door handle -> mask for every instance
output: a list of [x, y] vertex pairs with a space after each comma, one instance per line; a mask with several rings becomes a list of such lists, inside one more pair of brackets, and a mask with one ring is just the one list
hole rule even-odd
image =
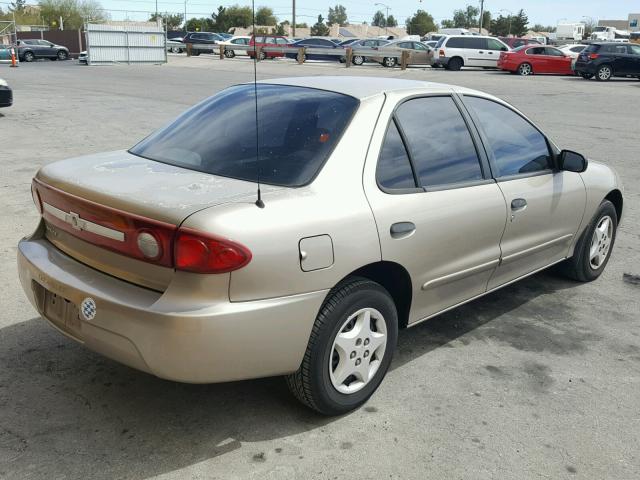
[[485, 51], [480, 51], [477, 53], [483, 54], [484, 52]]
[[514, 211], [520, 211], [525, 209], [527, 205], [527, 203], [525, 199], [521, 198], [517, 198], [511, 201], [511, 210]]
[[414, 232], [416, 228], [414, 223], [410, 222], [398, 222], [391, 225], [390, 229], [390, 233], [393, 238], [398, 238], [405, 237], [409, 235]]

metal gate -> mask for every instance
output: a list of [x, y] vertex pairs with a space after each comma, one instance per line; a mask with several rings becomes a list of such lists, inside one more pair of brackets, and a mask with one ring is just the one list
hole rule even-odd
[[86, 37], [88, 60], [89, 65], [111, 64], [115, 63], [136, 64], [161, 64], [167, 62], [166, 49], [166, 36], [161, 24], [150, 23], [86, 24]]

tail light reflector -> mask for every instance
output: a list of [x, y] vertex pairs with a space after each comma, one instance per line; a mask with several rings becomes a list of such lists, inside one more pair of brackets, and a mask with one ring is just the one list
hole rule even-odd
[[590, 60], [594, 60], [598, 58], [599, 56], [599, 55], [595, 53], [591, 53], [590, 55], [589, 53], [589, 58]]
[[225, 273], [241, 268], [250, 262], [252, 254], [246, 247], [230, 240], [186, 228], [180, 228], [177, 233], [174, 245], [174, 256], [176, 269], [198, 273]]
[[445, 57], [445, 51], [442, 49], [440, 49], [439, 52], [439, 57]]

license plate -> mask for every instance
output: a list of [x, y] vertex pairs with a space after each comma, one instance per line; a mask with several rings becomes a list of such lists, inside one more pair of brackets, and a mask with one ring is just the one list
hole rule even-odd
[[35, 281], [34, 291], [38, 300], [43, 316], [57, 327], [73, 337], [79, 340], [81, 339], [81, 324], [78, 307], [71, 301], [48, 290]]

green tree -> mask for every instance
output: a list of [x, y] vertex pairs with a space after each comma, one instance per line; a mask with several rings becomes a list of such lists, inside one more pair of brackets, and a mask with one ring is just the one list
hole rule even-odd
[[9, 12], [21, 13], [25, 11], [26, 0], [15, 0], [15, 1], [11, 3], [9, 8]]
[[217, 11], [211, 14], [211, 21], [207, 27], [209, 30], [223, 32], [228, 32], [230, 28], [239, 27], [249, 27], [253, 21], [253, 13], [251, 7], [241, 7], [235, 4], [234, 6], [228, 7], [219, 6]]
[[506, 16], [499, 15], [497, 18], [492, 20], [490, 24], [489, 29], [490, 33], [496, 36], [506, 36], [512, 33], [511, 28], [511, 24], [514, 18], [510, 16]]
[[488, 11], [484, 11], [482, 17], [483, 21], [482, 22], [482, 28], [489, 30], [490, 28], [491, 23], [491, 19], [492, 17], [490, 12]]
[[182, 24], [183, 20], [183, 14], [171, 14], [166, 12], [164, 13], [152, 14], [149, 19], [150, 22], [155, 22], [159, 20], [164, 24], [166, 24], [167, 30], [179, 30]]
[[281, 22], [281, 23], [272, 28], [271, 34], [283, 36], [286, 35], [285, 26], [285, 22]]
[[348, 21], [347, 17], [346, 8], [342, 5], [338, 4], [333, 8], [330, 7], [328, 15], [327, 22], [330, 26], [336, 24], [340, 26], [344, 26], [348, 25]]
[[386, 26], [389, 27], [396, 27], [398, 26], [398, 22], [397, 21], [393, 15], [389, 15], [386, 19]]
[[437, 27], [432, 16], [424, 10], [419, 9], [413, 17], [406, 19], [407, 32], [410, 34], [423, 36], [430, 32], [436, 31]]
[[453, 20], [451, 19], [446, 19], [441, 21], [441, 28], [455, 28], [455, 24]]
[[384, 13], [380, 10], [378, 10], [374, 15], [373, 17], [372, 24], [374, 26], [382, 27], [386, 27], [386, 19]]
[[324, 22], [322, 15], [318, 15], [317, 21], [311, 28], [311, 36], [329, 36], [330, 30]]
[[39, 12], [44, 24], [56, 27], [62, 27], [59, 24], [61, 18], [65, 29], [79, 29], [83, 27], [85, 21], [89, 21], [97, 23], [106, 21], [109, 17], [104, 11], [99, 3], [95, 0], [40, 0], [39, 5]]
[[257, 25], [267, 26], [276, 25], [277, 23], [277, 18], [275, 17], [272, 9], [268, 7], [259, 7], [256, 13], [255, 17]]
[[212, 19], [207, 17], [201, 17], [199, 18], [190, 18], [186, 23], [186, 30], [191, 32], [196, 31], [213, 31], [216, 29], [214, 23]]
[[525, 35], [528, 30], [528, 17], [522, 8], [516, 15], [512, 17], [511, 26], [511, 33], [514, 35], [519, 37]]
[[471, 5], [467, 5], [466, 10], [459, 9], [454, 11], [453, 20], [453, 28], [468, 28], [478, 27], [479, 23], [478, 24], [479, 9]]

